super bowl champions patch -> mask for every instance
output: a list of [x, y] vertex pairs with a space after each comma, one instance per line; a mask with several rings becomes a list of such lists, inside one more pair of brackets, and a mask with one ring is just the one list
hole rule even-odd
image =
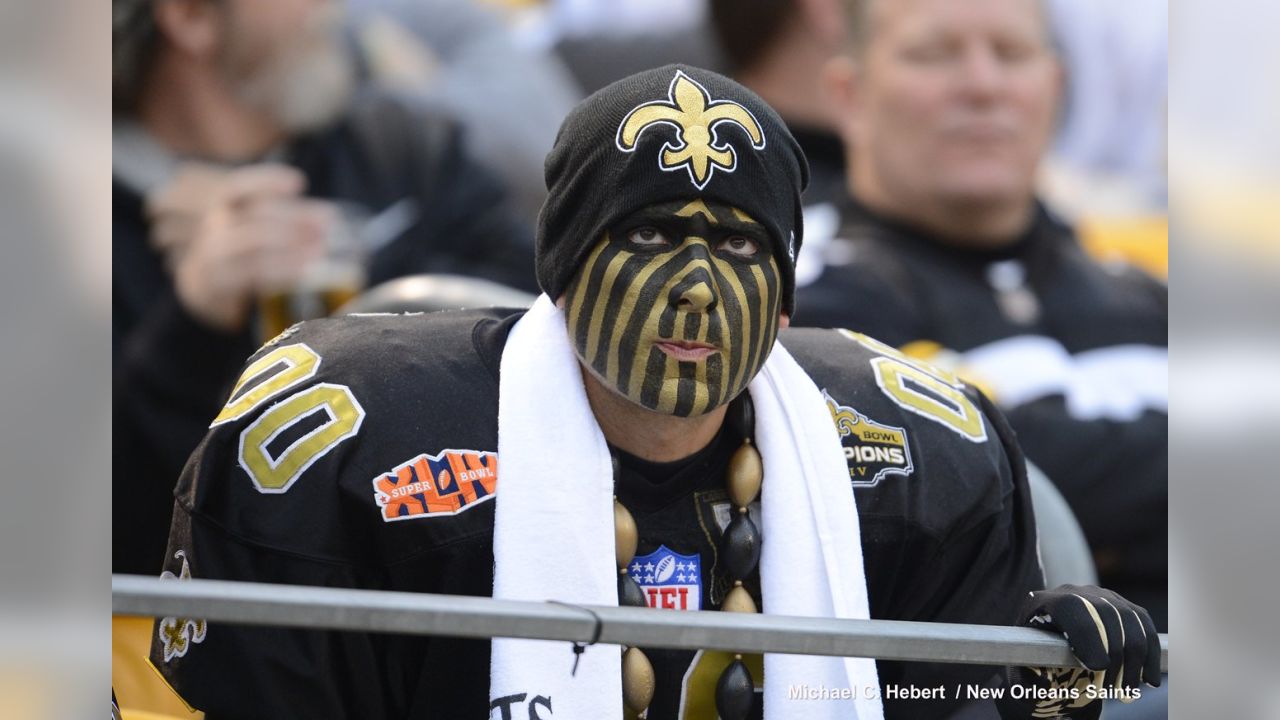
[[497, 452], [447, 449], [435, 455], [422, 454], [373, 479], [374, 501], [380, 507], [383, 520], [387, 522], [459, 514], [493, 498], [496, 492], [497, 474]]
[[848, 463], [850, 478], [855, 486], [873, 486], [892, 473], [907, 477], [915, 470], [905, 429], [876, 422], [852, 407], [841, 405], [824, 389], [823, 394], [830, 412], [839, 432], [843, 451]]
[[663, 545], [649, 555], [635, 557], [628, 569], [630, 576], [637, 581], [644, 593], [649, 607], [685, 610], [701, 610], [702, 570], [699, 554], [681, 555]]

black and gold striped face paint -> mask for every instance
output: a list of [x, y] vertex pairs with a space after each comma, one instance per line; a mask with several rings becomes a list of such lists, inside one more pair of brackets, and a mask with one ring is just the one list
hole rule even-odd
[[781, 279], [766, 229], [741, 210], [713, 201], [694, 200], [650, 205], [614, 224], [594, 248], [566, 291], [565, 312], [579, 358], [608, 386], [647, 409], [685, 417], [703, 414], [737, 396], [761, 368], [774, 344], [779, 327]]

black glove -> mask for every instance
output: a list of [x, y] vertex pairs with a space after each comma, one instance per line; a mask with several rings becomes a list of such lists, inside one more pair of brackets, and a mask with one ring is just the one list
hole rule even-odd
[[1155, 625], [1147, 611], [1109, 590], [1092, 586], [1064, 585], [1054, 589], [1030, 593], [1019, 609], [1017, 624], [1053, 631], [1065, 637], [1073, 653], [1085, 668], [1010, 668], [1011, 685], [1021, 685], [1021, 692], [1010, 692], [1000, 704], [1002, 717], [1054, 718], [1063, 717], [1085, 720], [1099, 717], [1102, 705], [1098, 700], [1108, 698], [1131, 701], [1141, 695], [1141, 682], [1157, 688], [1161, 683], [1161, 649]]

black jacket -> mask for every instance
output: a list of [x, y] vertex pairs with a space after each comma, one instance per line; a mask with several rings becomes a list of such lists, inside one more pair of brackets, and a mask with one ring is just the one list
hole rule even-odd
[[851, 328], [938, 362], [946, 362], [989, 394], [1005, 410], [1025, 452], [1062, 489], [1095, 552], [1102, 584], [1149, 608], [1162, 628], [1167, 587], [1167, 287], [1130, 266], [1100, 264], [1085, 253], [1071, 230], [1039, 207], [1032, 226], [1010, 246], [990, 252], [960, 249], [907, 224], [890, 220], [847, 198], [841, 208], [842, 227], [833, 243], [844, 243], [843, 251], [827, 255], [849, 259], [845, 264], [829, 265], [815, 282], [798, 290], [796, 325]]

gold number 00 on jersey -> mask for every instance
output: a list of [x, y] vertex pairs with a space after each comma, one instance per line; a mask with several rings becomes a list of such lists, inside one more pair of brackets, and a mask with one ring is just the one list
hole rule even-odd
[[[230, 394], [230, 398], [210, 427], [232, 421], [244, 416], [269, 398], [314, 376], [320, 365], [320, 356], [306, 344], [295, 344], [276, 348], [249, 365], [244, 371]], [[243, 390], [253, 381], [259, 381], [247, 391]]]
[[[305, 470], [343, 441], [357, 434], [365, 413], [347, 386], [323, 383], [298, 392], [277, 403], [241, 432], [239, 447], [239, 464], [249, 475], [256, 489], [264, 493], [282, 493], [288, 490]], [[247, 367], [232, 392], [230, 398], [210, 427], [216, 426], [244, 417], [273, 397], [314, 377], [321, 363], [321, 357], [307, 345], [299, 343], [273, 349]], [[325, 420], [295, 441], [273, 458], [266, 451], [273, 440], [316, 412], [325, 412]]]
[[[982, 416], [963, 391], [925, 372], [918, 367], [892, 358], [882, 357], [871, 360], [879, 386], [895, 402], [905, 409], [940, 423], [973, 442], [985, 442], [987, 437]], [[909, 386], [908, 381], [929, 392], [922, 392]]]
[[[865, 335], [847, 330], [839, 330], [842, 335], [884, 356], [870, 360], [879, 386], [885, 394], [897, 404], [907, 410], [944, 425], [972, 442], [986, 442], [987, 436], [984, 421], [979, 411], [961, 389], [961, 380], [955, 375], [908, 356], [898, 350]], [[909, 381], [920, 389], [909, 387]]]
[[[264, 493], [285, 493], [305, 470], [344, 440], [357, 434], [365, 414], [347, 386], [322, 383], [295, 394], [272, 407], [242, 431], [238, 459], [258, 490]], [[328, 416], [321, 424], [293, 442], [274, 459], [266, 451], [273, 440], [305, 418], [317, 412], [323, 412]]]

